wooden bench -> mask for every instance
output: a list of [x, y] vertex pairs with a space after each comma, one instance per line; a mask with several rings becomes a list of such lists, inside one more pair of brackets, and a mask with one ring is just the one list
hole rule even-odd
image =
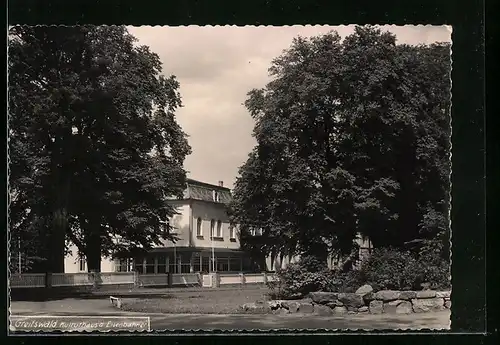
[[121, 298], [110, 296], [109, 298], [112, 306], [117, 308], [120, 309], [122, 308], [122, 302]]

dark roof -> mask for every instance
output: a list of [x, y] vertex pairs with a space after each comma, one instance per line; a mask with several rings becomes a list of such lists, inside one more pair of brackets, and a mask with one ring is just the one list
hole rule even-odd
[[[230, 190], [212, 187], [208, 187], [204, 185], [198, 185], [192, 184], [188, 186], [187, 192], [185, 196], [189, 199], [208, 201], [210, 202], [229, 203], [231, 200], [231, 194]], [[218, 200], [214, 201], [213, 193], [215, 190], [218, 195]]]
[[196, 180], [188, 178], [187, 181], [188, 185], [189, 184], [197, 185], [207, 187], [214, 189], [221, 189], [223, 190], [230, 191], [230, 189], [226, 187], [222, 187], [216, 184], [212, 184]]

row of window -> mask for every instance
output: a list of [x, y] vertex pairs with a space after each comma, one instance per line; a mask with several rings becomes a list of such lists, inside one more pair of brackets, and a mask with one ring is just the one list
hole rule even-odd
[[[210, 236], [213, 238], [223, 238], [222, 223], [220, 220], [216, 221], [213, 218], [210, 223]], [[199, 238], [203, 236], [203, 226], [202, 228], [203, 223], [201, 217], [197, 218], [196, 234]], [[86, 265], [86, 261], [84, 257], [80, 257], [78, 262], [79, 266], [79, 271], [84, 272], [87, 270]], [[235, 241], [236, 237], [236, 229], [234, 226], [230, 226], [229, 230], [230, 234], [230, 239]], [[262, 236], [262, 228], [257, 229], [251, 229], [251, 236]]]
[[160, 254], [155, 261], [153, 257], [145, 261], [139, 260], [135, 262], [131, 259], [125, 259], [115, 260], [115, 272], [130, 272], [135, 271], [141, 274], [153, 274], [178, 273], [222, 271], [240, 271], [244, 269], [249, 269], [247, 262], [239, 257], [201, 257], [179, 256], [175, 258], [170, 257], [170, 260], [165, 260], [165, 256]]
[[[223, 237], [222, 221], [212, 219], [210, 222], [210, 237], [213, 238], [223, 238], [224, 236]], [[201, 237], [203, 236], [203, 222], [201, 217], [197, 217], [196, 230], [196, 236]], [[234, 226], [230, 226], [229, 231], [230, 239], [234, 240], [235, 238], [236, 240], [236, 229]]]

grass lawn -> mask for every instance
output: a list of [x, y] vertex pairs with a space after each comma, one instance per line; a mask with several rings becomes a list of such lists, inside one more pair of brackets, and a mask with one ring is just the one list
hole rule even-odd
[[165, 313], [185, 313], [208, 314], [232, 314], [242, 312], [238, 310], [243, 304], [260, 300], [268, 299], [266, 294], [269, 290], [265, 287], [254, 287], [250, 288], [216, 289], [212, 290], [206, 289], [198, 291], [177, 291], [160, 296], [150, 297], [146, 296], [138, 298], [123, 298], [123, 303], [122, 310], [138, 312]]

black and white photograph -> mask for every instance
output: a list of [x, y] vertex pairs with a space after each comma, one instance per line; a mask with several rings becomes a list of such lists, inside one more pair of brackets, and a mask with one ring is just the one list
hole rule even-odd
[[451, 308], [451, 189], [452, 27], [444, 25], [144, 26], [17, 26], [8, 28], [8, 241], [10, 334], [110, 332], [204, 331], [281, 330], [450, 330]]

